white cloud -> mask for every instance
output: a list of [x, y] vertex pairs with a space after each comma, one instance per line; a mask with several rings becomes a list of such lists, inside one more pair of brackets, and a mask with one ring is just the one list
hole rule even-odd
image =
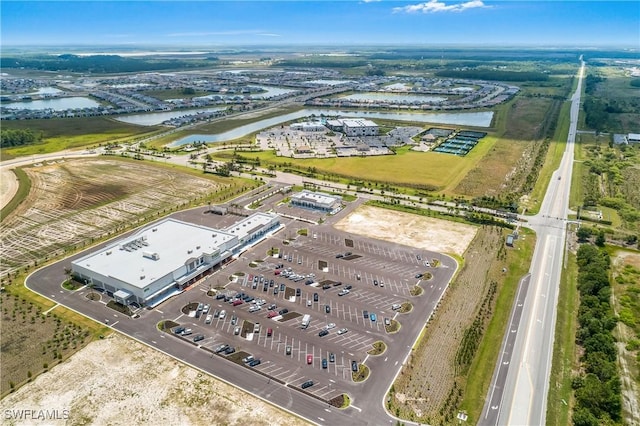
[[460, 12], [474, 8], [489, 8], [483, 2], [482, 0], [471, 0], [466, 2], [455, 4], [447, 4], [438, 0], [430, 0], [427, 2], [413, 5], [409, 5], [402, 7], [397, 7], [393, 8], [393, 13], [427, 13], [450, 12]]
[[166, 35], [169, 37], [193, 37], [216, 36], [230, 36], [249, 35], [264, 36], [275, 37], [279, 37], [279, 34], [271, 33], [267, 33], [262, 30], [231, 30], [229, 31], [216, 31], [194, 32], [172, 33]]

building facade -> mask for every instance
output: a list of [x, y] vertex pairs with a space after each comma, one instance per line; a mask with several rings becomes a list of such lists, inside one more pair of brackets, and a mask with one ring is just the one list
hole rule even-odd
[[140, 306], [153, 306], [182, 291], [191, 284], [215, 270], [245, 248], [258, 241], [280, 226], [279, 216], [257, 213], [246, 218], [225, 230], [218, 230], [169, 218], [144, 228], [129, 237], [122, 239], [72, 262], [72, 274], [80, 281], [95, 288], [103, 290], [117, 301], [125, 305], [134, 303]]
[[341, 197], [327, 194], [304, 190], [291, 196], [291, 205], [304, 208], [330, 213], [338, 211], [342, 206], [341, 201]]

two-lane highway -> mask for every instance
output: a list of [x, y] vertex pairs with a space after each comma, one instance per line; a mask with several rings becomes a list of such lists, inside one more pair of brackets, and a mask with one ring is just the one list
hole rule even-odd
[[[514, 340], [513, 329], [516, 335], [512, 353], [508, 353], [510, 361], [506, 365], [504, 360], [507, 344], [503, 343], [502, 353], [499, 358], [479, 424], [486, 425], [539, 425], [545, 422], [547, 400], [554, 340], [558, 292], [562, 270], [566, 239], [566, 226], [574, 152], [574, 147], [585, 63], [581, 60], [577, 88], [571, 99], [570, 126], [566, 147], [560, 166], [553, 174], [538, 215], [530, 217], [528, 225], [538, 233], [530, 271], [531, 280], [526, 296], [520, 321], [516, 324], [510, 322], [508, 331], [505, 335], [505, 341]], [[523, 303], [519, 294], [516, 304]]]

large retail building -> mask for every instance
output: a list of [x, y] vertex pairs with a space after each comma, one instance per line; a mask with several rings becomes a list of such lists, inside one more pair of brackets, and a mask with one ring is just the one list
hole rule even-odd
[[256, 213], [227, 228], [220, 230], [168, 218], [142, 229], [129, 237], [122, 239], [72, 262], [72, 272], [76, 278], [96, 288], [104, 290], [118, 302], [125, 304], [135, 303], [140, 306], [154, 306], [183, 290], [189, 285], [211, 272], [247, 247], [264, 238], [281, 227], [278, 215], [262, 213]]

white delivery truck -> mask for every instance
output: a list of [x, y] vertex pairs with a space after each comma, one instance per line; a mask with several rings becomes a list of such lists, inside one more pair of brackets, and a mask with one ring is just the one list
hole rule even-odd
[[310, 323], [311, 317], [309, 314], [305, 314], [303, 317], [302, 322], [301, 321], [302, 328], [306, 328], [308, 327]]

